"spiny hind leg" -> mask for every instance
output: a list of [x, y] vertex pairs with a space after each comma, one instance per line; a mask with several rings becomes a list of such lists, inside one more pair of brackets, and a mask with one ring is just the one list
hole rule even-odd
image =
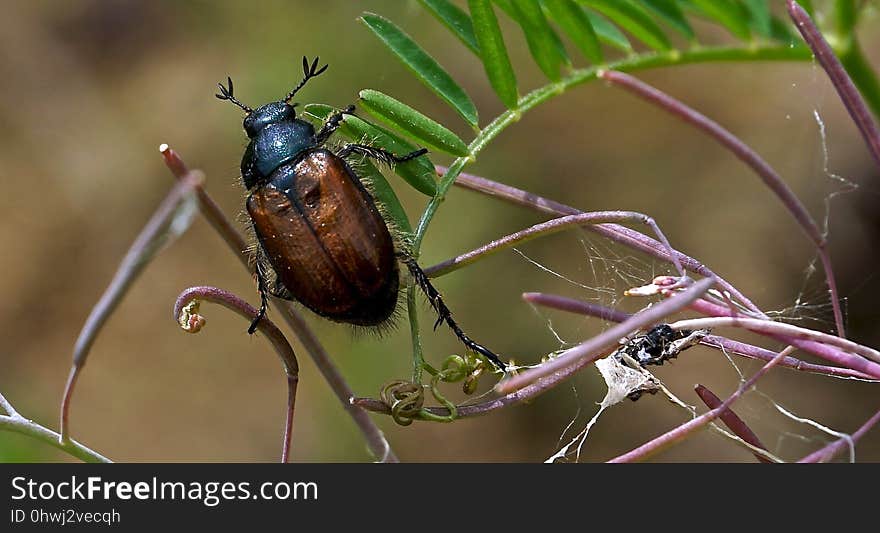
[[248, 329], [248, 334], [253, 334], [256, 330], [260, 321], [266, 316], [269, 295], [288, 300], [292, 300], [292, 295], [288, 289], [282, 284], [262, 251], [261, 250], [256, 258], [255, 267], [261, 303], [258, 313], [251, 323]]
[[444, 321], [448, 325], [463, 344], [469, 349], [483, 355], [504, 372], [506, 367], [499, 357], [488, 349], [469, 338], [461, 329], [452, 317], [452, 313], [445, 304], [439, 292], [431, 283], [428, 277], [413, 258], [402, 255], [400, 257], [419, 286], [427, 296], [430, 304], [437, 314], [438, 318], [434, 325], [434, 330]]

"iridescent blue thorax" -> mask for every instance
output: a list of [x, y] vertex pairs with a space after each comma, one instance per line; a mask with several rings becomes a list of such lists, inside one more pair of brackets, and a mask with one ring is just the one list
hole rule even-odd
[[241, 165], [241, 170], [244, 186], [249, 190], [266, 181], [271, 174], [282, 165], [293, 160], [301, 153], [316, 146], [314, 127], [309, 122], [296, 118], [294, 107], [284, 102], [274, 102], [262, 106], [249, 113], [243, 123], [244, 129], [251, 140], [244, 153]]

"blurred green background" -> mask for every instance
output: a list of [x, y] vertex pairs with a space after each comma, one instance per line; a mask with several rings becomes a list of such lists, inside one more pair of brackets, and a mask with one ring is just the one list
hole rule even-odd
[[[0, 155], [4, 192], [0, 197], [0, 238], [4, 275], [0, 277], [0, 390], [25, 415], [56, 430], [58, 407], [77, 333], [133, 240], [173, 182], [156, 148], [167, 142], [208, 176], [207, 188], [231, 219], [240, 217], [244, 194], [238, 182], [238, 166], [245, 143], [240, 112], [214, 98], [215, 83], [231, 75], [239, 98], [253, 106], [279, 97], [300, 79], [300, 57], [319, 55], [331, 68], [296, 98], [344, 107], [364, 88], [381, 89], [471, 138], [459, 118], [421, 84], [356, 20], [364, 10], [386, 15], [410, 33], [465, 87], [479, 108], [483, 126], [502, 110], [476, 58], [414, 1], [140, 2], [136, 1], [6, 2], [0, 24]], [[586, 210], [628, 209], [653, 215], [674, 246], [698, 258], [750, 296], [760, 306], [826, 331], [833, 329], [821, 272], [810, 275], [811, 245], [780, 204], [745, 166], [704, 136], [666, 114], [602, 83], [591, 83], [552, 100], [503, 133], [468, 170]], [[199, 336], [181, 333], [170, 315], [174, 298], [189, 285], [221, 286], [257, 304], [256, 285], [205, 222], [198, 218], [191, 230], [150, 265], [97, 339], [76, 391], [71, 421], [74, 437], [117, 461], [277, 461], [287, 392], [281, 368], [265, 340], [245, 334], [246, 324], [217, 306], [203, 308], [209, 323]], [[836, 174], [861, 185], [860, 190], [831, 200], [831, 250], [845, 302], [850, 338], [880, 346], [878, 171], [821, 69], [813, 63], [705, 64], [638, 74], [721, 122], [764, 155], [821, 221]], [[646, 301], [623, 299], [622, 291], [670, 269], [590, 234], [574, 231], [525, 245], [435, 281], [462, 326], [474, 339], [519, 362], [534, 362], [552, 350], [580, 342], [608, 324], [533, 308], [519, 298], [524, 291], [547, 291], [636, 311]], [[606, 392], [600, 376], [592, 369], [533, 402], [475, 419], [398, 427], [385, 417], [375, 417], [403, 461], [540, 461], [553, 454], [567, 425], [579, 432]], [[737, 408], [773, 452], [792, 460], [828, 441], [827, 435], [781, 416], [767, 398], [838, 431], [851, 432], [880, 407], [876, 386], [776, 369]], [[365, 444], [302, 348], [297, 345], [301, 367], [292, 459], [298, 461], [369, 461]], [[444, 203], [424, 243], [421, 263], [430, 265], [543, 219], [533, 213], [455, 188]], [[383, 383], [410, 376], [408, 325], [379, 338], [307, 316], [357, 394], [376, 396]], [[621, 404], [603, 415], [583, 449], [582, 460], [604, 461], [688, 419], [659, 395]], [[655, 373], [679, 396], [696, 406], [695, 382], [726, 396], [738, 386], [738, 375], [724, 355], [697, 347]], [[708, 431], [654, 458], [661, 461], [751, 461], [750, 454]], [[44, 443], [0, 432], [0, 460], [70, 461]], [[530, 58], [520, 32], [501, 16], [522, 92], [546, 83]], [[427, 357], [435, 363], [462, 349], [448, 329], [424, 330]], [[864, 22], [859, 37], [875, 69], [880, 68], [880, 23], [875, 13]], [[414, 222], [427, 199], [391, 175], [390, 179]], [[880, 461], [880, 430], [873, 431], [857, 447], [857, 460]], [[725, 42], [727, 35], [710, 26], [699, 26], [706, 42]], [[734, 360], [747, 375], [760, 367], [752, 361]], [[828, 141], [823, 143], [814, 111], [826, 125]], [[423, 305], [423, 325], [433, 322], [429, 307]]]

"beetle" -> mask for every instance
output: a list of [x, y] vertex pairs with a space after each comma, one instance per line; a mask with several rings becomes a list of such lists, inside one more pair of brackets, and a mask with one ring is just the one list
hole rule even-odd
[[249, 193], [245, 205], [257, 243], [256, 272], [261, 302], [259, 312], [247, 331], [252, 334], [267, 311], [269, 294], [287, 300], [298, 301], [318, 315], [334, 321], [366, 327], [380, 327], [391, 319], [397, 307], [400, 282], [398, 262], [403, 263], [438, 315], [434, 328], [445, 322], [467, 348], [484, 356], [504, 371], [506, 366], [494, 353], [469, 338], [456, 323], [438, 291], [404, 246], [396, 246], [390, 230], [371, 194], [346, 159], [354, 153], [390, 165], [401, 163], [423, 156], [428, 151], [421, 148], [403, 156], [367, 144], [349, 143], [336, 150], [327, 145], [329, 138], [340, 126], [345, 116], [354, 114], [354, 105], [331, 115], [317, 132], [311, 123], [297, 117], [292, 99], [310, 80], [326, 71], [328, 65], [318, 68], [318, 57], [311, 63], [303, 56], [303, 80], [281, 99], [253, 109], [235, 98], [232, 80], [227, 76], [228, 87], [220, 83], [217, 98], [231, 102], [246, 113], [243, 126], [249, 140], [241, 162], [242, 183]]

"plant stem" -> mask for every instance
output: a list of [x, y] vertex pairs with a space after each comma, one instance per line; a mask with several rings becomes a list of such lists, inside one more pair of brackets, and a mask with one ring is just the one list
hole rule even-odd
[[[249, 321], [253, 321], [258, 315], [258, 311], [243, 300], [231, 293], [215, 287], [201, 286], [184, 290], [176, 300], [173, 313], [175, 319], [183, 330], [190, 333], [198, 333], [205, 323], [204, 317], [199, 314], [200, 301], [206, 301], [220, 305], [238, 314]], [[288, 385], [288, 400], [281, 456], [281, 463], [288, 463], [292, 437], [292, 429], [299, 368], [298, 361], [290, 344], [274, 323], [265, 316], [257, 323], [257, 328], [270, 341], [285, 369]]]
[[0, 415], [0, 430], [4, 430], [14, 432], [31, 437], [50, 445], [72, 456], [89, 463], [111, 463], [110, 459], [70, 438], [62, 439], [60, 434], [20, 415], [1, 393], [0, 395], [0, 405], [6, 411], [7, 415]]
[[596, 78], [600, 70], [614, 69], [626, 72], [666, 66], [676, 66], [704, 62], [743, 61], [749, 60], [759, 61], [807, 60], [811, 57], [809, 49], [802, 46], [785, 46], [766, 48], [742, 48], [732, 47], [700, 48], [684, 51], [672, 51], [649, 53], [620, 60], [601, 67], [595, 66], [575, 70], [558, 82], [543, 86], [521, 97], [516, 108], [502, 113], [483, 129], [471, 143], [469, 147], [470, 155], [455, 160], [440, 181], [437, 192], [426, 208], [419, 222], [413, 246], [416, 253], [420, 250], [421, 243], [429, 225], [449, 189], [466, 164], [474, 161], [481, 150], [511, 124], [519, 120], [524, 113], [555, 96], [559, 95], [571, 88]]
[[[137, 278], [162, 247], [179, 232], [180, 228], [172, 229], [181, 216], [186, 214], [186, 206], [187, 198], [200, 188], [205, 176], [199, 171], [183, 173], [168, 193], [133, 243], [122, 260], [110, 283], [88, 316], [74, 346], [71, 369], [65, 387], [60, 408], [60, 422], [61, 440], [69, 439], [69, 412], [75, 385], [79, 374], [86, 363], [92, 345], [108, 319], [117, 307]], [[188, 227], [192, 217], [190, 216], [186, 226]]]
[[[613, 322], [622, 322], [633, 316], [627, 313], [603, 306], [562, 296], [542, 293], [524, 293], [523, 298], [530, 303], [568, 312], [594, 317]], [[766, 361], [772, 360], [776, 353], [760, 347], [716, 335], [706, 335], [700, 344], [744, 357]], [[875, 376], [849, 368], [814, 364], [792, 357], [786, 357], [779, 364], [784, 367], [799, 371], [826, 375], [841, 378], [853, 378], [865, 381], [878, 381]], [[784, 342], [799, 343], [807, 350], [827, 357], [832, 350], [840, 356], [845, 354], [827, 345], [785, 337], [780, 339]], [[730, 316], [728, 315], [719, 315], [715, 311], [712, 316]], [[820, 351], [819, 347], [827, 348], [827, 351]], [[705, 313], [703, 309], [696, 310]]]
[[877, 411], [874, 415], [867, 420], [856, 432], [851, 435], [849, 439], [840, 439], [831, 443], [817, 451], [806, 456], [797, 462], [802, 463], [824, 462], [831, 459], [845, 448], [855, 444], [861, 437], [880, 421], [880, 411]]
[[667, 316], [685, 307], [712, 287], [715, 283], [715, 278], [703, 278], [676, 295], [634, 315], [625, 321], [608, 329], [577, 346], [567, 350], [557, 357], [498, 384], [495, 389], [502, 394], [509, 393], [557, 373], [572, 373], [593, 361], [618, 344], [619, 340], [632, 332], [658, 322]]
[[407, 304], [412, 343], [413, 357], [413, 371], [412, 382], [418, 384], [422, 384], [422, 374], [425, 363], [422, 348], [420, 337], [420, 332], [417, 308], [415, 297], [416, 289], [414, 280], [410, 279], [407, 288]]
[[[871, 97], [874, 101], [874, 114], [880, 116], [880, 89], [876, 78], [864, 59], [854, 37], [849, 41], [843, 43], [839, 52], [840, 59], [808, 15], [799, 4], [793, 0], [788, 0], [787, 6], [789, 14], [805, 41], [809, 46], [816, 59], [826, 72], [850, 115], [860, 131], [875, 161], [880, 165], [880, 129], [865, 104], [864, 97]], [[857, 73], [863, 87], [863, 94], [856, 88], [852, 74]], [[846, 58], [855, 71], [849, 73], [842, 63], [842, 58]]]
[[[517, 107], [503, 113], [482, 129], [468, 147], [469, 155], [457, 158], [450, 166], [440, 180], [436, 193], [428, 204], [419, 221], [412, 247], [413, 257], [418, 258], [423, 240], [429, 226], [450, 188], [466, 165], [474, 161], [481, 150], [492, 140], [511, 124], [519, 120], [524, 113], [571, 88], [596, 78], [601, 70], [611, 69], [623, 71], [630, 71], [665, 66], [682, 65], [701, 62], [739, 61], [746, 60], [803, 60], [809, 58], [809, 49], [799, 46], [765, 48], [737, 48], [733, 47], [697, 48], [686, 51], [677, 50], [649, 53], [627, 58], [601, 67], [597, 66], [575, 70], [560, 81], [539, 88], [520, 98]], [[411, 317], [416, 311], [410, 306], [408, 311]]]
[[476, 249], [438, 264], [431, 267], [430, 272], [431, 276], [440, 276], [461, 268], [500, 251], [537, 238], [546, 236], [575, 227], [601, 224], [611, 222], [628, 222], [645, 224], [654, 232], [679, 274], [685, 277], [685, 273], [666, 237], [651, 217], [640, 213], [625, 211], [600, 211], [569, 215], [534, 225], [524, 230], [504, 236]]
[[754, 386], [757, 381], [771, 369], [790, 352], [792, 347], [788, 347], [757, 371], [749, 380], [745, 382], [729, 397], [716, 408], [701, 415], [640, 446], [607, 462], [612, 463], [631, 462], [644, 459], [681, 440], [703, 426], [716, 419], [729, 410], [730, 406], [740, 397]]
[[[371, 452], [381, 462], [399, 462], [381, 430], [371, 419], [368, 413], [362, 409], [353, 405], [351, 401], [354, 397], [354, 393], [317, 338], [291, 302], [275, 300], [283, 318], [306, 349], [315, 364], [330, 387], [363, 435]], [[221, 236], [245, 268], [253, 274], [253, 270], [249, 263], [246, 243], [213, 200], [203, 188], [197, 188], [201, 212]], [[189, 171], [181, 157], [167, 145], [163, 144], [159, 147], [166, 165], [177, 179], [182, 179]]]
[[702, 131], [715, 140], [752, 169], [764, 183], [780, 200], [816, 247], [822, 263], [830, 293], [830, 297], [838, 335], [844, 338], [845, 332], [839, 295], [826, 240], [815, 221], [800, 200], [776, 171], [753, 149], [731, 132], [713, 120], [680, 101], [632, 76], [611, 70], [600, 73], [601, 78], [623, 88], [668, 112]]
[[[502, 183], [466, 173], [460, 173], [456, 180], [456, 185], [544, 213], [559, 215], [574, 215], [584, 213], [575, 208]], [[587, 229], [613, 241], [643, 252], [663, 261], [672, 261], [662, 243], [627, 227], [615, 224], [601, 224], [583, 227]], [[701, 276], [715, 278], [720, 289], [728, 292], [744, 306], [760, 317], [767, 317], [762, 311], [733, 285], [695, 259], [676, 250], [671, 251], [684, 268]], [[426, 273], [434, 274], [435, 270], [447, 262], [424, 269]]]

